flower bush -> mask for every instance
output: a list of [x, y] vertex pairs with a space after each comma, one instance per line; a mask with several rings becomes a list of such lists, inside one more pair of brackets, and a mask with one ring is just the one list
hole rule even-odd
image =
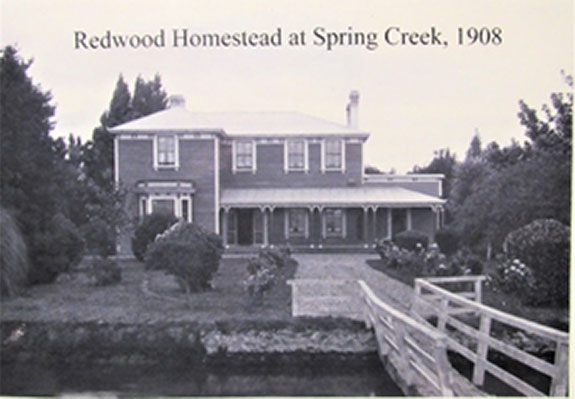
[[490, 283], [504, 292], [509, 293], [516, 293], [521, 296], [530, 291], [535, 289], [535, 281], [532, 270], [518, 259], [505, 259], [497, 268], [495, 274], [491, 276]]
[[276, 279], [276, 273], [278, 269], [297, 262], [291, 256], [291, 251], [288, 246], [280, 248], [265, 248], [260, 250], [258, 256], [250, 259], [246, 267], [247, 275], [243, 282], [248, 298], [248, 306], [262, 305], [264, 293], [268, 291], [274, 286]]
[[394, 241], [399, 247], [404, 249], [411, 250], [416, 250], [417, 243], [424, 247], [422, 248], [427, 248], [429, 243], [429, 239], [427, 234], [416, 230], [406, 230], [396, 235]]
[[400, 271], [404, 279], [411, 283], [413, 279], [419, 277], [450, 276], [467, 275], [471, 274], [475, 275], [482, 274], [483, 270], [483, 264], [478, 257], [465, 250], [460, 250], [449, 257], [442, 253], [438, 245], [434, 243], [430, 245], [427, 249], [421, 244], [416, 244], [413, 250], [408, 250], [400, 247], [388, 239], [384, 239], [376, 242], [376, 251], [380, 256], [385, 266]]
[[424, 268], [425, 251], [418, 250], [417, 252], [408, 250], [400, 247], [393, 242], [387, 239], [382, 239], [384, 240], [377, 241], [375, 249], [376, 251], [384, 262], [386, 266], [395, 269], [408, 270], [415, 276], [421, 275]]
[[269, 262], [276, 265], [277, 267], [281, 267], [286, 266], [288, 263], [296, 261], [291, 257], [291, 251], [290, 247], [286, 246], [287, 247], [279, 247], [269, 248], [271, 247], [262, 248], [259, 252], [258, 256], [265, 259]]
[[162, 270], [166, 273], [175, 277], [182, 290], [187, 293], [203, 291], [211, 288], [211, 281], [219, 266], [223, 248], [221, 238], [215, 234], [208, 232], [194, 224], [181, 222], [164, 234], [160, 236], [149, 246], [145, 256], [145, 265], [147, 270]]
[[563, 307], [567, 307], [569, 298], [570, 232], [569, 227], [553, 219], [538, 219], [527, 225], [509, 233], [504, 242], [504, 250], [509, 259], [517, 259], [529, 266], [532, 271], [534, 282], [534, 288], [528, 296], [528, 303], [534, 305], [546, 305], [553, 304]]

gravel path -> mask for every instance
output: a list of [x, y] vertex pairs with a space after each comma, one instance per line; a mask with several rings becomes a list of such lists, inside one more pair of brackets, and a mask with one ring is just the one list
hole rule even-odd
[[381, 299], [399, 309], [408, 310], [411, 304], [413, 295], [413, 288], [403, 283], [389, 277], [383, 273], [372, 268], [365, 262], [369, 259], [375, 260], [379, 259], [377, 255], [363, 254], [294, 254], [293, 256], [299, 263], [295, 278], [298, 279], [325, 279], [327, 278], [349, 280], [364, 280]]

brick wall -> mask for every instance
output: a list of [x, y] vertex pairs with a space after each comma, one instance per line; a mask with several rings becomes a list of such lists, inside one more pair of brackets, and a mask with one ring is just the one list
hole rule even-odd
[[361, 185], [362, 169], [362, 145], [358, 143], [347, 143], [345, 152], [346, 158], [346, 169], [345, 173], [334, 171], [321, 173], [321, 145], [317, 143], [310, 143], [308, 148], [309, 164], [309, 173], [295, 172], [284, 173], [284, 144], [257, 144], [257, 164], [256, 173], [248, 172], [232, 173], [232, 144], [222, 144], [220, 152], [221, 180], [223, 188], [272, 187], [340, 187], [353, 183]]

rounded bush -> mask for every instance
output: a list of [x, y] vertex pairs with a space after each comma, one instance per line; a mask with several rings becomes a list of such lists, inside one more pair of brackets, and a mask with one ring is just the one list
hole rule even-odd
[[147, 270], [162, 270], [167, 273], [174, 276], [184, 291], [189, 292], [203, 291], [210, 288], [213, 276], [219, 267], [223, 246], [219, 236], [208, 232], [193, 224], [187, 223], [180, 223], [149, 246], [145, 256], [145, 265]]
[[394, 241], [400, 248], [403, 248], [411, 251], [416, 249], [418, 242], [423, 248], [427, 248], [429, 241], [428, 235], [420, 231], [414, 230], [407, 230], [400, 233], [395, 236]]
[[9, 212], [0, 207], [0, 296], [7, 297], [17, 295], [27, 283], [28, 268], [29, 268], [26, 245], [19, 229], [14, 219]]
[[448, 228], [442, 228], [435, 233], [435, 241], [439, 247], [442, 253], [446, 255], [451, 255], [457, 252], [459, 248], [459, 239], [456, 233], [452, 230]]
[[31, 236], [30, 255], [30, 260], [31, 266], [29, 274], [29, 281], [33, 284], [52, 283], [60, 273], [68, 272], [72, 266], [77, 265], [82, 259], [84, 248], [84, 242], [77, 228], [71, 221], [61, 214], [56, 214], [50, 220], [46, 228], [36, 232]]
[[176, 223], [177, 220], [174, 215], [167, 213], [152, 213], [152, 214], [145, 216], [141, 224], [136, 229], [132, 238], [132, 251], [134, 255], [139, 261], [143, 262], [148, 245], [153, 242], [158, 235], [162, 233], [171, 226]]
[[504, 242], [504, 249], [508, 258], [521, 260], [524, 264], [532, 270], [536, 289], [532, 290], [528, 302], [535, 305], [546, 305], [553, 304], [563, 307], [568, 307], [569, 291], [569, 279], [570, 227], [552, 219], [539, 219], [508, 234]]

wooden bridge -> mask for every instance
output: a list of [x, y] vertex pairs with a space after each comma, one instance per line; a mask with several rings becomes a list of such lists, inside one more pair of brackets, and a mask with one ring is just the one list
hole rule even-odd
[[[481, 286], [485, 276], [461, 276], [455, 277], [416, 279], [413, 302], [409, 312], [400, 311], [378, 298], [366, 282], [359, 280], [300, 279], [292, 280], [292, 312], [294, 316], [333, 316], [346, 317], [364, 321], [367, 327], [373, 329], [378, 343], [379, 354], [385, 368], [406, 395], [439, 396], [485, 396], [480, 387], [485, 383], [485, 372], [490, 373], [519, 392], [531, 396], [566, 396], [568, 387], [568, 334], [554, 329], [531, 322], [483, 305]], [[553, 343], [555, 354], [553, 364], [533, 355], [494, 336], [492, 327], [494, 323], [507, 326]], [[549, 391], [544, 392], [534, 387], [518, 376], [492, 362], [488, 356], [490, 350], [496, 351], [541, 373], [551, 379]], [[450, 364], [447, 357], [447, 350], [454, 351], [471, 361], [474, 365], [472, 381], [465, 379]], [[449, 291], [445, 286], [459, 288], [457, 292]]]

